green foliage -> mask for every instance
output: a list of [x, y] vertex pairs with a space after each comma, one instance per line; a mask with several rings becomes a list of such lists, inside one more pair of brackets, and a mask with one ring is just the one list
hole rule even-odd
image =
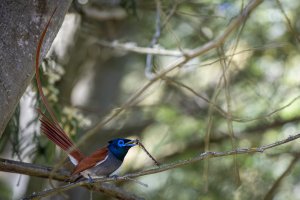
[[[119, 21], [115, 19], [101, 23], [84, 16], [65, 57], [55, 59], [55, 68], [48, 60], [40, 74], [49, 74], [42, 79], [45, 93], [65, 131], [77, 141], [85, 132], [84, 128], [90, 123], [94, 125], [107, 119], [119, 109], [125, 108], [121, 115], [115, 117], [99, 129], [96, 134], [82, 145], [91, 152], [113, 137], [139, 137], [157, 160], [165, 163], [188, 159], [200, 154], [206, 149], [210, 151], [226, 151], [238, 148], [256, 147], [275, 142], [298, 132], [299, 126], [300, 61], [298, 32], [300, 25], [296, 18], [300, 13], [300, 1], [265, 1], [257, 7], [244, 24], [240, 26], [216, 48], [195, 58], [152, 81], [150, 86], [144, 87], [149, 81], [144, 74], [146, 55], [142, 53], [131, 52], [130, 47], [149, 47], [156, 29], [156, 6], [159, 6], [161, 27], [158, 43], [154, 45], [154, 51], [159, 47], [185, 53], [201, 47], [221, 35], [237, 17], [248, 1], [196, 1], [145, 1], [125, 0], [120, 3], [130, 14], [124, 19]], [[276, 181], [281, 180], [274, 193], [275, 199], [294, 199], [298, 198], [300, 168], [297, 162], [287, 175], [279, 179], [285, 172], [293, 159], [299, 157], [298, 141], [268, 150], [262, 154], [252, 154], [210, 159], [208, 162], [202, 161], [180, 168], [138, 178], [148, 184], [150, 188], [142, 188], [137, 184], [125, 182], [124, 187], [131, 192], [150, 199], [202, 199], [206, 200], [219, 199], [264, 199]], [[55, 148], [42, 136], [36, 135], [34, 142], [37, 147], [37, 152], [49, 160], [35, 159], [41, 163], [55, 163], [57, 157]], [[129, 165], [136, 170], [145, 168], [153, 164], [140, 152], [132, 150], [124, 167], [126, 170]], [[155, 71], [159, 73], [177, 61], [177, 57], [158, 55], [154, 56]], [[112, 42], [113, 50], [103, 47], [99, 48], [97, 43], [92, 42], [99, 40], [117, 40], [130, 50], [126, 53]], [[0, 144], [4, 145], [8, 139], [6, 133]], [[132, 94], [141, 93], [137, 98], [132, 98]], [[40, 100], [35, 105], [40, 108]], [[241, 182], [237, 181], [238, 174]], [[239, 174], [234, 170], [238, 168]]]

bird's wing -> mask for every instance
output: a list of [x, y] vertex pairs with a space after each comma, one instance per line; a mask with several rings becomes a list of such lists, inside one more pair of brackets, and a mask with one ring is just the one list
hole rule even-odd
[[96, 151], [92, 154], [91, 155], [86, 157], [79, 162], [72, 173], [72, 175], [79, 173], [85, 170], [93, 167], [105, 160], [108, 154], [108, 150], [107, 146]]

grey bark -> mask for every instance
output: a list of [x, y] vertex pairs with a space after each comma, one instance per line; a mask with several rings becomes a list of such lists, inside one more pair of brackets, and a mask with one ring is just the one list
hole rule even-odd
[[25, 90], [34, 76], [35, 53], [38, 41], [45, 26], [55, 8], [58, 7], [48, 30], [42, 49], [41, 57], [44, 57], [57, 33], [72, 0], [63, 1], [57, 0], [14, 0], [2, 0], [0, 3], [0, 72], [0, 138], [18, 103]]

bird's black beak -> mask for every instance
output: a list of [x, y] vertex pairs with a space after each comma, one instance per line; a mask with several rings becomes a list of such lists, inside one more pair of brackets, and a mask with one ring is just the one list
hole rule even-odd
[[125, 146], [132, 146], [130, 147], [135, 146], [138, 144], [138, 140], [132, 140], [130, 141], [126, 143], [125, 142]]

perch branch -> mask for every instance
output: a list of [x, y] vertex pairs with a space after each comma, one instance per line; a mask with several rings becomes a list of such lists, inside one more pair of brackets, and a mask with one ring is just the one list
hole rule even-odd
[[[5, 159], [0, 158], [0, 171], [12, 173], [16, 173], [26, 175], [44, 178], [50, 178], [54, 180], [67, 182], [65, 181], [68, 180], [70, 173], [66, 170], [59, 170], [53, 171], [53, 168], [44, 166], [16, 161]], [[127, 200], [136, 199], [141, 199], [141, 198], [127, 192], [122, 189], [110, 184], [97, 184], [97, 187], [96, 185], [90, 188], [93, 191], [97, 191], [118, 199], [129, 199]], [[39, 197], [33, 194], [34, 198], [41, 198]], [[23, 199], [33, 199], [28, 197]]]
[[262, 153], [266, 150], [276, 147], [295, 140], [300, 138], [300, 133], [298, 134], [289, 136], [289, 137], [279, 141], [266, 145], [260, 147], [246, 148], [238, 148], [230, 151], [220, 152], [205, 152], [193, 158], [185, 160], [182, 160], [175, 162], [167, 164], [163, 164], [158, 167], [153, 168], [146, 170], [138, 172], [132, 173], [122, 176], [116, 178], [116, 177], [101, 178], [95, 179], [93, 183], [91, 183], [87, 180], [82, 181], [65, 185], [60, 187], [44, 191], [31, 195], [29, 199], [40, 197], [38, 198], [44, 197], [61, 192], [80, 186], [89, 186], [93, 187], [99, 184], [96, 183], [110, 182], [115, 181], [122, 181], [147, 175], [154, 174], [173, 169], [181, 167], [192, 164], [199, 161], [218, 157], [222, 157], [236, 155], [255, 153]]

